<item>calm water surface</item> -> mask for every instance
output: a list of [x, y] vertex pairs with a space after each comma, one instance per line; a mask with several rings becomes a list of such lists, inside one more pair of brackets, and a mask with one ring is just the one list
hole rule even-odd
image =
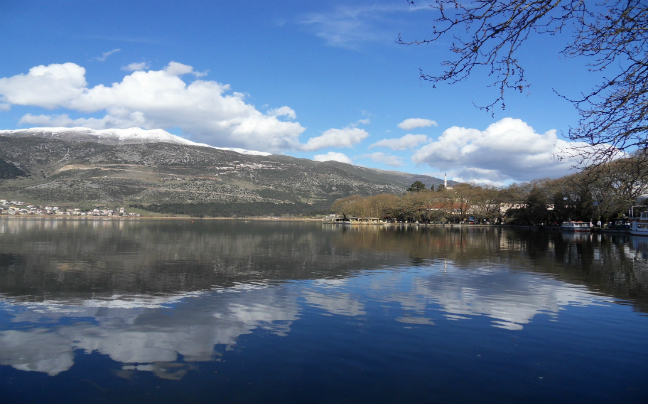
[[647, 403], [648, 393], [648, 238], [507, 230], [495, 228], [349, 228], [310, 223], [178, 220], [156, 221], [59, 220], [1, 218], [0, 223], [0, 403], [174, 402], [383, 403], [443, 402], [448, 403]]

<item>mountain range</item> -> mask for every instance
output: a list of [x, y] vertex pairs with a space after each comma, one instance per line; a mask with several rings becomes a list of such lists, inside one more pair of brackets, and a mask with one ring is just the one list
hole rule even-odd
[[335, 199], [355, 195], [371, 195], [383, 193], [402, 193], [416, 180], [429, 186], [442, 184], [443, 180], [429, 176], [367, 168], [334, 161], [321, 162], [241, 149], [226, 149], [195, 143], [162, 130], [127, 129], [98, 131], [85, 128], [35, 128], [20, 130], [0, 130], [0, 199], [24, 200], [32, 203], [85, 206], [137, 206], [167, 213], [197, 213], [203, 209], [209, 216], [303, 214], [326, 210]]

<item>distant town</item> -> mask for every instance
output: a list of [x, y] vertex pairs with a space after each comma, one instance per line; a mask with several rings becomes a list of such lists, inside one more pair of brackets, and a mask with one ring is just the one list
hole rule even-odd
[[94, 216], [117, 217], [140, 217], [140, 213], [126, 212], [125, 208], [121, 207], [115, 210], [111, 209], [101, 209], [83, 210], [79, 208], [61, 208], [57, 206], [44, 206], [31, 204], [21, 201], [11, 201], [0, 199], [0, 215], [46, 215], [69, 216]]

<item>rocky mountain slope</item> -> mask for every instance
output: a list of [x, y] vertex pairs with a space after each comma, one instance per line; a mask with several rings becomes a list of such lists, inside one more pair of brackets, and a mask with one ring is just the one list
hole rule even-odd
[[231, 206], [237, 206], [239, 214], [261, 214], [304, 213], [326, 210], [335, 199], [356, 194], [363, 195], [404, 192], [415, 180], [429, 185], [444, 182], [434, 177], [365, 168], [337, 162], [318, 162], [279, 155], [254, 155], [196, 145], [187, 145], [162, 141], [119, 144], [104, 144], [97, 141], [97, 137], [85, 137], [71, 141], [36, 135], [13, 136], [4, 132], [0, 137], [0, 159], [14, 166], [25, 175], [0, 181], [0, 199], [18, 199], [41, 204], [147, 205], [152, 204], [172, 206], [195, 205], [227, 208], [222, 212], [232, 212]]

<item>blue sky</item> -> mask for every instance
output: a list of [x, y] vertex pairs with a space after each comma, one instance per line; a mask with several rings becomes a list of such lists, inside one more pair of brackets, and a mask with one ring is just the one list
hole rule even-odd
[[0, 130], [48, 126], [84, 126], [98, 129], [140, 127], [146, 129], [162, 129], [195, 141], [223, 147], [239, 147], [319, 160], [337, 159], [368, 167], [434, 175], [464, 181], [499, 184], [566, 175], [572, 162], [552, 159], [552, 155], [568, 144], [564, 137], [579, 118], [570, 103], [554, 95], [553, 88], [573, 97], [597, 83], [582, 60], [562, 59], [559, 52], [569, 38], [545, 37], [530, 40], [519, 55], [531, 86], [524, 94], [507, 93], [506, 110], [495, 110], [495, 116], [474, 107], [491, 102], [497, 94], [481, 71], [462, 84], [435, 86], [419, 79], [419, 67], [428, 73], [441, 73], [440, 62], [450, 58], [447, 41], [425, 46], [406, 46], [395, 44], [399, 32], [406, 39], [423, 39], [433, 23], [436, 14], [422, 2], [412, 8], [404, 0], [380, 1], [159, 1], [136, 0], [122, 1], [56, 1], [2, 0], [0, 10]]

